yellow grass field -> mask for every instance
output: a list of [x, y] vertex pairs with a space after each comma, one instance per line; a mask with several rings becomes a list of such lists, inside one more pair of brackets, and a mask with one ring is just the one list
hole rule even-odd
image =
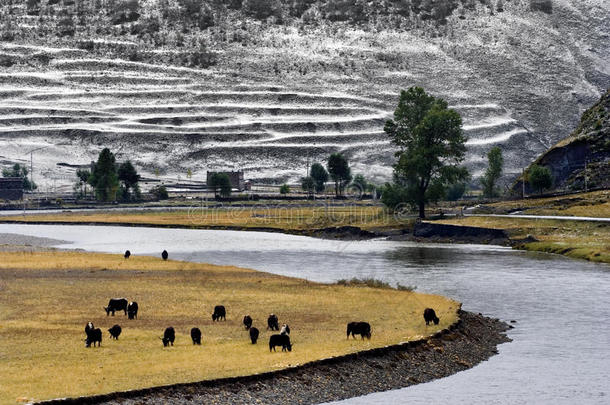
[[524, 214], [533, 215], [581, 216], [588, 217], [601, 217], [610, 218], [610, 190], [602, 190], [592, 192], [553, 197], [539, 198], [532, 198], [508, 201], [501, 201], [487, 205], [498, 211], [497, 213], [506, 213], [518, 210]]
[[[0, 267], [0, 403], [85, 395], [230, 376], [246, 375], [293, 366], [314, 360], [421, 338], [447, 327], [456, 321], [459, 303], [443, 297], [396, 290], [321, 284], [239, 268], [170, 261], [149, 257], [133, 257], [127, 260], [118, 255], [48, 251], [44, 252], [4, 252]], [[269, 313], [277, 314], [280, 322], [291, 325], [292, 352], [269, 353], [266, 320]], [[137, 320], [128, 320], [125, 315], [107, 316], [103, 308], [111, 297], [123, 297], [139, 302], [140, 309]], [[346, 323], [352, 321], [369, 321], [372, 326], [372, 340], [347, 340], [345, 334]], [[84, 326], [88, 320], [103, 329], [104, 339], [100, 348], [84, 348]], [[244, 314], [250, 314], [261, 333], [259, 344], [252, 345], [242, 324]], [[168, 325], [176, 329], [176, 341], [174, 347], [164, 348], [159, 338]], [[439, 325], [426, 327], [422, 315], [425, 307], [434, 307], [441, 321]], [[227, 307], [227, 322], [211, 322], [211, 312], [217, 303]], [[188, 332], [195, 325], [203, 331], [202, 346], [193, 346]], [[111, 341], [106, 330], [115, 323], [122, 325], [123, 331], [118, 341]]]
[[313, 207], [279, 207], [273, 206], [265, 207], [261, 205], [229, 208], [208, 208], [196, 206], [189, 210], [150, 211], [142, 212], [135, 211], [111, 212], [63, 212], [59, 214], [41, 214], [23, 216], [19, 215], [2, 218], [3, 222], [19, 221], [36, 222], [48, 222], [87, 223], [130, 224], [158, 226], [177, 226], [198, 228], [213, 227], [228, 227], [251, 228], [263, 227], [285, 230], [304, 230], [351, 225], [360, 227], [364, 229], [397, 227], [404, 226], [405, 222], [396, 218], [384, 208], [379, 206], [350, 205], [327, 207], [321, 206]]

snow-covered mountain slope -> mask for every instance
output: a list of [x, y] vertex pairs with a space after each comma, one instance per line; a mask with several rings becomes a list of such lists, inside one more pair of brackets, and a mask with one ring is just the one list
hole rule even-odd
[[204, 179], [207, 169], [245, 169], [247, 178], [271, 181], [296, 180], [305, 174], [308, 161], [325, 161], [331, 152], [340, 151], [348, 156], [354, 172], [379, 182], [390, 179], [394, 151], [383, 131], [384, 121], [393, 113], [400, 90], [418, 84], [431, 94], [445, 98], [464, 118], [464, 129], [469, 138], [466, 164], [476, 178], [486, 168], [485, 153], [496, 144], [504, 150], [506, 178], [516, 175], [538, 155], [575, 128], [581, 113], [596, 101], [610, 84], [610, 3], [602, 0], [553, 0], [552, 13], [533, 11], [529, 0], [505, 0], [502, 13], [480, 3], [466, 14], [455, 11], [444, 24], [424, 21], [411, 28], [363, 27], [340, 23], [301, 26], [268, 24], [248, 19], [246, 40], [216, 44], [218, 63], [207, 69], [172, 66], [156, 61], [134, 62], [54, 42], [50, 37], [36, 40], [0, 42], [0, 57], [20, 62], [0, 67], [0, 164], [29, 161], [29, 150], [46, 147], [34, 153], [35, 180], [44, 185], [74, 183], [74, 165], [87, 165], [106, 146], [116, 152], [119, 160], [131, 159], [144, 175], [175, 178], [191, 171], [194, 179]]

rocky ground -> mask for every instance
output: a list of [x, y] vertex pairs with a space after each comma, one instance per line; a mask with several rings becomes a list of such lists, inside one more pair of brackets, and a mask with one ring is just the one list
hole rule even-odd
[[430, 339], [316, 362], [292, 369], [252, 376], [162, 387], [93, 397], [50, 401], [45, 403], [86, 404], [166, 404], [170, 403], [191, 404], [250, 404], [254, 403], [271, 404], [295, 403], [302, 404], [313, 404], [354, 397], [376, 392], [406, 387], [444, 377], [472, 367], [497, 353], [497, 345], [511, 341], [504, 332], [513, 327], [497, 319], [462, 311], [461, 320], [453, 329], [442, 332]]

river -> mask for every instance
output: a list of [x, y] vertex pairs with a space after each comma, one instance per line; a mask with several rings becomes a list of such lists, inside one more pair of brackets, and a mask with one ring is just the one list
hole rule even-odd
[[318, 281], [327, 281], [355, 277], [374, 277], [395, 284], [416, 285], [418, 291], [442, 294], [461, 301], [464, 309], [507, 320], [517, 320], [509, 334], [513, 342], [499, 346], [500, 354], [473, 368], [443, 379], [403, 389], [374, 394], [339, 402], [343, 404], [434, 403], [457, 404], [575, 404], [605, 404], [610, 402], [610, 266], [579, 261], [559, 256], [518, 251], [498, 246], [420, 244], [382, 240], [362, 241], [334, 241], [274, 233], [96, 226], [18, 225], [0, 224], [0, 233], [14, 233], [58, 239], [70, 242], [57, 247], [116, 253], [129, 249], [133, 254], [158, 255], [165, 248], [173, 259], [240, 266]]

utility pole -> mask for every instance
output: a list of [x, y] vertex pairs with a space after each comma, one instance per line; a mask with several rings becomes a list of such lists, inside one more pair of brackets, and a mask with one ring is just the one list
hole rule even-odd
[[[36, 148], [29, 151], [30, 157], [30, 186], [32, 193], [34, 189], [33, 187], [34, 185], [33, 178], [33, 152], [47, 148], [49, 146], [45, 146], [37, 148]], [[25, 214], [25, 196], [24, 194], [24, 216]]]
[[44, 146], [42, 147], [36, 148], [31, 150], [28, 152], [26, 152], [30, 154], [30, 179], [31, 187], [33, 187], [33, 152], [41, 150], [46, 148], [49, 146]]

